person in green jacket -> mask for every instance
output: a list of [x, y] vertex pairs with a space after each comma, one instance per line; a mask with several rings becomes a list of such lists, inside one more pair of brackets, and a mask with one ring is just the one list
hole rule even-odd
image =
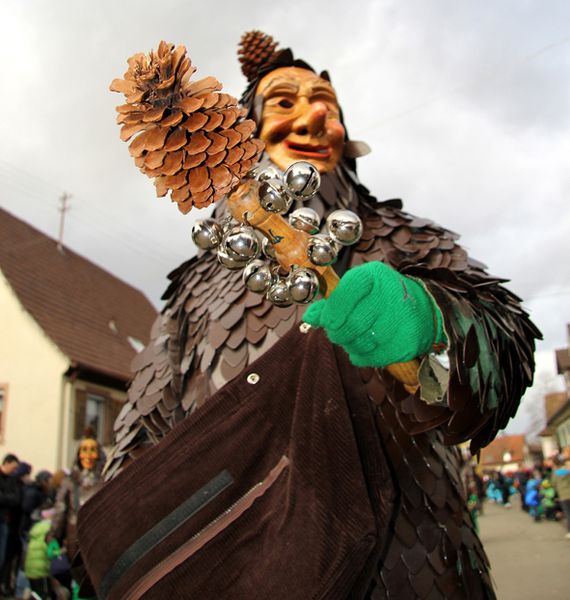
[[24, 572], [30, 583], [31, 590], [43, 599], [50, 599], [51, 589], [49, 580], [50, 570], [50, 561], [48, 557], [48, 547], [46, 541], [46, 536], [51, 527], [51, 521], [47, 519], [43, 519], [31, 527], [29, 534], [29, 541], [24, 566]]
[[552, 474], [551, 482], [558, 495], [559, 500], [566, 517], [567, 527], [566, 539], [570, 539], [570, 448], [566, 447], [561, 455], [555, 458], [555, 467]]
[[550, 483], [549, 479], [545, 478], [541, 484], [541, 494], [542, 496], [541, 503], [545, 516], [547, 520], [556, 520], [556, 492]]

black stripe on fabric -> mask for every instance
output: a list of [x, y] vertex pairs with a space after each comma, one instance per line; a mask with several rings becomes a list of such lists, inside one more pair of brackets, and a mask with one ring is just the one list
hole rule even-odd
[[132, 566], [210, 502], [218, 495], [235, 482], [228, 471], [225, 469], [165, 517], [130, 546], [118, 559], [102, 579], [99, 592], [101, 598], [106, 599], [112, 588], [117, 582]]

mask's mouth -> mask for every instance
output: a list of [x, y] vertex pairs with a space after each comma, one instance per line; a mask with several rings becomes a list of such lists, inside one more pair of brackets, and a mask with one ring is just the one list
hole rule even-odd
[[289, 150], [297, 154], [312, 158], [329, 158], [332, 153], [331, 147], [327, 145], [314, 145], [297, 143], [286, 140], [284, 143]]

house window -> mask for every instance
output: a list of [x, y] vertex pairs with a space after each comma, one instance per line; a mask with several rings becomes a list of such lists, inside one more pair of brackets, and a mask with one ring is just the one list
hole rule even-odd
[[104, 445], [109, 445], [113, 443], [113, 426], [119, 412], [122, 407], [121, 403], [103, 394], [95, 392], [82, 390], [76, 390], [75, 411], [75, 426], [74, 437], [77, 441], [84, 435], [86, 428], [90, 427], [94, 430], [98, 441]]
[[570, 419], [560, 425], [557, 429], [558, 438], [560, 447], [563, 448], [570, 446]]
[[6, 406], [7, 398], [8, 386], [5, 384], [0, 384], [0, 441], [3, 440], [4, 432], [4, 427]]
[[88, 393], [86, 399], [85, 422], [85, 428], [90, 427], [95, 431], [98, 440], [102, 442], [103, 431], [104, 433], [105, 408], [106, 398], [102, 397], [103, 396]]
[[99, 442], [103, 442], [103, 438], [105, 423], [105, 407], [107, 398], [101, 394], [94, 393], [83, 390], [76, 390], [75, 415], [75, 439], [79, 439], [84, 435], [87, 428], [93, 429]]

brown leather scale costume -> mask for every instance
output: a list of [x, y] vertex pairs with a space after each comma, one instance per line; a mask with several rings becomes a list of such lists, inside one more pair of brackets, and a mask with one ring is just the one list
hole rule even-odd
[[[446, 395], [429, 403], [410, 393], [383, 369], [358, 369], [375, 410], [378, 431], [392, 478], [394, 499], [385, 549], [367, 597], [377, 599], [494, 598], [486, 557], [466, 509], [459, 451], [452, 445], [470, 439], [473, 453], [488, 443], [515, 413], [521, 396], [533, 377], [534, 338], [541, 336], [520, 305], [520, 300], [501, 285], [504, 281], [491, 276], [457, 244], [457, 235], [427, 220], [404, 213], [399, 200], [377, 202], [357, 180], [354, 161], [346, 156], [333, 173], [323, 175], [319, 193], [309, 204], [323, 216], [338, 208], [349, 208], [362, 216], [364, 233], [356, 248], [342, 250], [339, 271], [370, 261], [381, 261], [423, 282], [441, 309], [449, 344], [449, 380]], [[151, 343], [132, 363], [136, 374], [129, 391], [129, 397], [115, 425], [116, 444], [107, 467], [107, 478], [113, 477], [148, 445], [157, 443], [179, 422], [206, 403], [211, 395], [237, 375], [294, 327], [299, 327], [303, 306], [278, 307], [244, 287], [240, 273], [222, 267], [213, 254], [202, 253], [175, 269], [164, 297], [167, 304], [153, 327]], [[308, 66], [294, 59], [289, 51], [281, 51], [256, 71], [242, 101], [254, 116], [260, 110], [252, 97], [259, 78], [277, 66]]]

